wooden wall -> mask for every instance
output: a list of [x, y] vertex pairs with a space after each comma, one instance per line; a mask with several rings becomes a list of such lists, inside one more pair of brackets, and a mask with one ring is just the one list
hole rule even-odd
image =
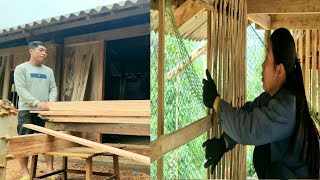
[[320, 66], [320, 58], [319, 54], [320, 46], [320, 30], [312, 29], [307, 29], [305, 30], [293, 30], [293, 35], [296, 43], [296, 47], [299, 59], [300, 59], [301, 65], [304, 81], [306, 96], [309, 103], [316, 112], [320, 112], [320, 74], [319, 68]]

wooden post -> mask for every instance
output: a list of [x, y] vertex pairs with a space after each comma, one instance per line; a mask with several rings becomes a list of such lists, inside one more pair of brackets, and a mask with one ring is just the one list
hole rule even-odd
[[13, 55], [9, 55], [11, 56], [6, 56], [5, 61], [5, 69], [3, 86], [2, 97], [3, 101], [5, 99], [8, 99], [8, 95], [11, 87], [10, 82], [10, 71], [12, 64], [13, 59]]
[[[320, 88], [320, 56], [318, 56], [318, 88], [319, 90]], [[318, 89], [318, 93], [317, 91], [318, 95], [318, 111], [317, 111], [320, 115], [320, 93]], [[320, 32], [318, 29], [318, 48], [320, 48]]]
[[[159, 36], [158, 57], [158, 107], [158, 111], [157, 130], [158, 138], [164, 134], [164, 59], [165, 39], [165, 0], [159, 0], [159, 23], [158, 27], [159, 31]], [[160, 158], [157, 162], [157, 179], [163, 179], [163, 158]]]
[[17, 116], [15, 112], [9, 112], [12, 110], [8, 109], [4, 109], [4, 108], [0, 106], [0, 180], [5, 180], [6, 178], [6, 167], [8, 151], [9, 144], [9, 140], [10, 140], [12, 136], [16, 136], [17, 134], [17, 122], [18, 124]]

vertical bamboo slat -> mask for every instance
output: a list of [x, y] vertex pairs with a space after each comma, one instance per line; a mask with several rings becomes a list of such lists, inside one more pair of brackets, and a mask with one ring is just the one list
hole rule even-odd
[[305, 54], [305, 78], [304, 76], [305, 84], [305, 89], [307, 101], [310, 102], [310, 87], [309, 89], [310, 80], [309, 82], [310, 76], [310, 30], [306, 30], [306, 44], [305, 49], [306, 47]]
[[[318, 71], [318, 93], [317, 91], [318, 95], [318, 111], [317, 111], [320, 115], [320, 55], [318, 55], [318, 69], [317, 67]], [[320, 51], [320, 32], [318, 29], [318, 48]]]
[[[159, 32], [159, 36], [158, 57], [158, 106], [158, 113], [157, 130], [158, 138], [164, 134], [164, 57], [165, 37], [165, 0], [160, 0], [159, 3], [159, 27], [158, 25]], [[163, 179], [163, 158], [160, 158], [157, 162], [157, 179]]]
[[317, 30], [313, 29], [312, 32], [312, 82], [311, 86], [312, 90], [312, 108], [315, 109], [316, 105], [316, 83], [317, 85], [316, 78], [316, 69], [317, 53]]
[[303, 79], [305, 75], [304, 74], [304, 60], [303, 56], [304, 58], [303, 53], [303, 30], [299, 30], [299, 37], [298, 42], [299, 46], [298, 44], [298, 49], [300, 61], [301, 67], [302, 69]]
[[[211, 49], [212, 45], [211, 37], [212, 31], [212, 15], [211, 11], [207, 11], [207, 44], [207, 68], [212, 75], [212, 47]], [[207, 176], [210, 180], [211, 176], [211, 168], [210, 166], [207, 170]], [[210, 139], [211, 139], [211, 134], [210, 130], [208, 131], [207, 132], [207, 140]], [[210, 113], [210, 108], [208, 108], [207, 111], [207, 115], [211, 114]]]

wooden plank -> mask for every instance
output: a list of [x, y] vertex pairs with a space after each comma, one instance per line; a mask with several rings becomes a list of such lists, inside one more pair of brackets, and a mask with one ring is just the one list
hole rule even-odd
[[4, 76], [3, 88], [2, 95], [2, 99], [8, 99], [9, 92], [11, 87], [10, 80], [10, 72], [12, 64], [13, 58], [13, 56], [12, 55], [5, 57], [6, 61], [3, 63], [5, 63]]
[[[11, 139], [10, 138], [8, 153], [8, 158], [14, 158], [14, 159], [18, 158], [27, 157], [47, 152], [76, 146], [77, 144], [61, 139], [47, 135], [43, 134], [32, 134], [30, 135], [16, 136]], [[79, 133], [62, 132], [60, 133], [67, 134], [79, 135]]]
[[159, 159], [165, 154], [189, 142], [197, 137], [201, 135], [211, 128], [212, 128], [212, 117], [211, 115], [204, 118], [198, 120], [180, 129], [169, 134], [163, 135], [155, 140], [151, 142], [151, 162], [153, 162]]
[[105, 42], [104, 40], [100, 40], [99, 43], [98, 53], [98, 57], [95, 68], [94, 70], [95, 74], [93, 77], [95, 78], [94, 83], [95, 81], [96, 85], [90, 87], [94, 87], [95, 91], [94, 89], [95, 94], [93, 99], [92, 97], [91, 100], [103, 100], [104, 98], [104, 82], [105, 76], [104, 78], [105, 72], [105, 57], [106, 59], [105, 53], [106, 49]]
[[[271, 29], [276, 29], [282, 27], [284, 27], [288, 29], [320, 29], [319, 18], [320, 20], [320, 14], [272, 14], [271, 16], [270, 14], [271, 20]], [[251, 16], [250, 14], [249, 17]]]
[[[48, 107], [49, 105], [50, 110], [55, 111], [62, 111], [66, 109], [71, 110], [77, 110], [79, 107], [84, 106], [90, 106], [93, 108], [99, 108], [118, 107], [126, 107], [135, 106], [131, 108], [141, 107], [146, 108], [148, 109], [150, 106], [150, 100], [107, 100], [103, 101], [74, 101], [70, 102], [66, 101], [54, 102], [48, 102]], [[76, 108], [70, 107], [72, 106], [77, 106]]]
[[305, 87], [306, 97], [309, 104], [310, 102], [310, 79], [309, 81], [310, 77], [310, 30], [308, 29], [304, 32], [306, 32], [306, 40], [305, 38], [306, 43], [305, 50], [306, 48], [305, 53], [305, 77], [304, 75], [305, 79], [304, 78], [305, 85], [304, 83]]
[[261, 27], [266, 30], [270, 30], [271, 28], [271, 19], [270, 15], [266, 14], [249, 14], [248, 17], [249, 20], [257, 24]]
[[91, 47], [85, 47], [87, 46], [83, 47], [80, 47], [76, 48], [75, 64], [74, 81], [74, 86], [71, 101], [79, 101], [84, 100], [85, 91], [87, 86], [87, 81], [91, 64], [92, 56], [93, 56]]
[[25, 124], [24, 127], [38, 131], [49, 135], [57, 137], [62, 139], [80, 144], [86, 146], [98, 149], [125, 157], [131, 159], [147, 164], [150, 164], [150, 158], [139, 154], [126, 151], [116, 148], [98, 143], [84, 139], [74, 136], [66, 134], [56, 131], [45, 128], [31, 124]]
[[148, 110], [140, 110], [138, 111], [134, 109], [130, 109], [126, 111], [127, 110], [121, 109], [117, 109], [113, 110], [111, 109], [107, 109], [104, 111], [95, 112], [85, 111], [30, 111], [33, 113], [38, 113], [41, 115], [45, 115], [43, 116], [50, 115], [57, 116], [61, 115], [70, 116], [98, 116], [96, 117], [103, 116], [122, 116], [126, 117], [131, 116], [140, 116], [149, 117], [150, 115], [150, 111]]
[[312, 96], [311, 104], [312, 102], [312, 107], [315, 111], [316, 109], [316, 103], [317, 99], [316, 97], [317, 91], [316, 93], [317, 81], [316, 77], [317, 59], [317, 42], [318, 38], [317, 35], [317, 31], [318, 30], [314, 29], [312, 31], [312, 71], [312, 82], [311, 86], [312, 92], [311, 98]]
[[247, 13], [249, 14], [253, 13], [274, 14], [283, 14], [288, 13], [295, 14], [316, 13], [320, 13], [320, 5], [318, 1], [319, 0], [279, 0], [281, 1], [275, 0], [247, 0]]
[[111, 123], [107, 124], [103, 123], [82, 123], [62, 122], [52, 122], [48, 121], [50, 122], [46, 122], [46, 128], [48, 128], [54, 130], [66, 130], [80, 132], [96, 132], [110, 134], [130, 135], [143, 136], [150, 136], [150, 125], [148, 124], [131, 124]]
[[63, 68], [63, 75], [62, 79], [64, 80], [62, 84], [61, 93], [61, 97], [62, 101], [69, 101], [71, 100], [74, 86], [74, 82], [75, 64], [75, 48], [73, 47], [68, 47], [70, 48], [65, 48], [64, 53], [63, 63], [64, 62]]
[[176, 22], [176, 27], [179, 28], [188, 21], [204, 9], [201, 5], [197, 3], [192, 0], [188, 0], [181, 5], [174, 11], [174, 15]]
[[142, 124], [149, 125], [150, 123], [150, 117], [145, 117], [147, 118], [141, 117], [130, 118], [122, 117], [103, 117], [99, 118], [83, 117], [84, 116], [76, 117], [72, 117], [74, 116], [68, 117], [61, 117], [53, 116], [55, 117], [49, 116], [40, 116], [44, 119], [48, 119], [49, 122], [66, 122], [75, 123], [86, 123], [91, 124], [91, 123], [95, 124], [98, 123], [102, 123], [106, 125], [110, 123], [121, 124], [139, 124], [144, 125]]
[[76, 44], [81, 43], [85, 43], [95, 41], [101, 41], [99, 40], [109, 41], [113, 40], [129, 38], [146, 35], [150, 34], [150, 25], [151, 24], [147, 23], [145, 24], [135, 25], [127, 27], [99, 32], [91, 33], [80, 35], [68, 37], [65, 38], [65, 44], [68, 45]]
[[46, 152], [46, 155], [57, 156], [64, 156], [78, 158], [88, 158], [93, 157], [97, 155], [101, 155], [105, 152], [103, 150], [99, 150], [94, 148], [86, 147], [72, 147], [70, 148], [69, 148], [53, 151]]
[[[165, 60], [164, 62], [165, 53], [164, 55], [165, 45], [165, 11], [166, 9], [165, 0], [160, 0], [159, 3], [159, 21], [158, 28], [159, 32], [158, 39], [159, 37], [158, 48], [158, 106], [157, 127], [157, 135], [159, 139], [164, 133], [164, 68]], [[163, 179], [163, 158], [159, 158], [157, 162], [157, 179]]]

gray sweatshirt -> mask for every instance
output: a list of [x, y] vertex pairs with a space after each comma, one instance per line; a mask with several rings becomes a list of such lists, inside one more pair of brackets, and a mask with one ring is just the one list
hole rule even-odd
[[237, 143], [245, 145], [253, 145], [257, 146], [270, 143], [271, 153], [271, 162], [280, 162], [289, 168], [300, 178], [308, 178], [308, 172], [307, 165], [303, 162], [300, 161], [300, 153], [302, 149], [302, 138], [298, 139], [295, 147], [292, 153], [287, 153], [287, 151], [295, 125], [296, 120], [296, 101], [295, 96], [285, 89], [283, 87], [279, 92], [272, 97], [267, 93], [263, 93], [252, 102], [248, 102], [241, 108], [235, 108], [226, 102], [222, 100], [220, 105], [219, 116], [219, 120], [224, 131], [224, 132], [233, 139], [227, 138], [231, 145], [231, 150], [234, 146], [234, 142], [231, 140], [234, 139]]
[[15, 68], [14, 75], [14, 80], [17, 92], [19, 96], [19, 111], [24, 110], [40, 110], [34, 106], [39, 102], [51, 102], [57, 100], [57, 89], [55, 81], [54, 74], [52, 69], [44, 65], [39, 66], [35, 66], [28, 62], [26, 62], [19, 65]]

